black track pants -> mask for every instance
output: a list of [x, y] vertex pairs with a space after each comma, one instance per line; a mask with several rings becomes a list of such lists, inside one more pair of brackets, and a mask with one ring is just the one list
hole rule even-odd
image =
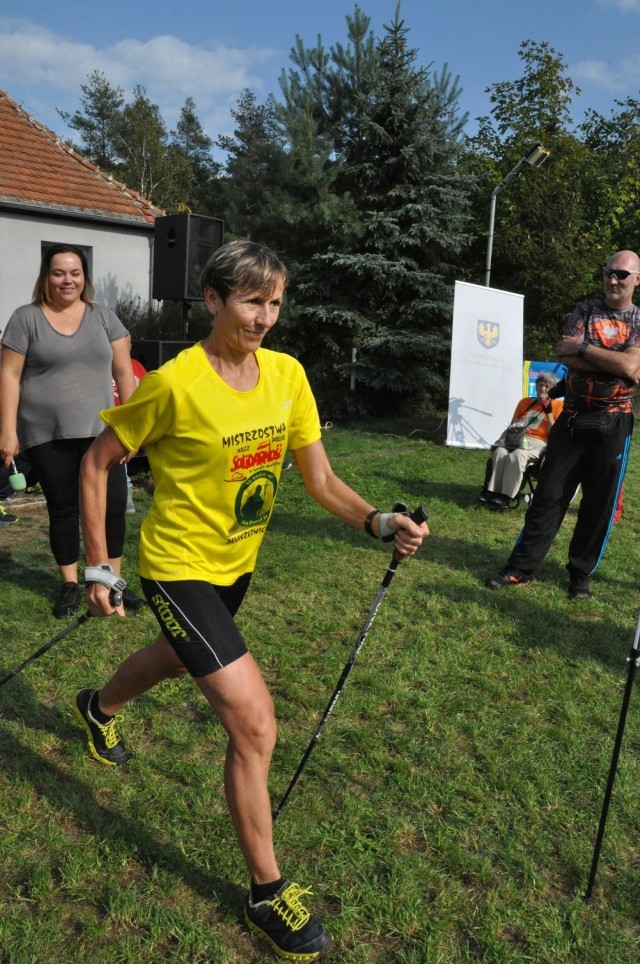
[[524, 526], [508, 561], [509, 566], [528, 573], [535, 571], [545, 558], [578, 486], [582, 486], [582, 495], [576, 524], [569, 548], [569, 567], [585, 574], [591, 574], [600, 562], [610, 533], [618, 497], [626, 469], [633, 426], [633, 415], [629, 413], [614, 414], [613, 430], [607, 439], [574, 440], [568, 423], [569, 415], [563, 412], [550, 433], [538, 484], [524, 520]]

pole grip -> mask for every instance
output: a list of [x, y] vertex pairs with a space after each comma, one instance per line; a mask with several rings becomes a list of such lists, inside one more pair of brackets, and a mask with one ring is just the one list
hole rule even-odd
[[[417, 524], [419, 525], [427, 521], [429, 517], [428, 509], [423, 505], [419, 505], [413, 512], [409, 513], [409, 518]], [[397, 503], [392, 507], [392, 511], [399, 512], [406, 512], [407, 507], [402, 503]], [[395, 571], [395, 565], [399, 564], [403, 557], [394, 551], [392, 565]], [[389, 577], [393, 574], [388, 572]]]
[[411, 512], [409, 517], [418, 524], [421, 524], [428, 521], [429, 515], [427, 508], [423, 505], [419, 505], [412, 513]]

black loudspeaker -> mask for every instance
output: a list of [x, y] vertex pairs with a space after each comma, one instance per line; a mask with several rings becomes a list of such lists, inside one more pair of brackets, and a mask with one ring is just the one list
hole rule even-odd
[[167, 361], [173, 358], [184, 349], [193, 345], [194, 341], [181, 341], [133, 339], [131, 349], [131, 355], [143, 365], [148, 372], [158, 368]]
[[179, 214], [156, 218], [154, 230], [153, 279], [152, 293], [155, 300], [193, 301], [203, 300], [200, 288], [200, 274], [210, 255], [223, 244], [223, 220], [192, 214]]
[[131, 357], [134, 358], [150, 372], [155, 368], [158, 368], [171, 358], [175, 358], [177, 354], [186, 348], [190, 348], [195, 343], [191, 341], [156, 341], [152, 339], [140, 338], [135, 338], [131, 343]]

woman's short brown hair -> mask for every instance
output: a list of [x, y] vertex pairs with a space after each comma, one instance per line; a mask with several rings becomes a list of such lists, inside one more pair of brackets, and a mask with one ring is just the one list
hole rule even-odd
[[243, 294], [254, 292], [270, 294], [280, 282], [286, 287], [288, 280], [288, 272], [285, 266], [274, 252], [259, 243], [246, 240], [236, 240], [223, 245], [212, 254], [202, 271], [200, 280], [202, 293], [207, 288], [213, 288], [224, 304], [231, 291], [237, 291]]

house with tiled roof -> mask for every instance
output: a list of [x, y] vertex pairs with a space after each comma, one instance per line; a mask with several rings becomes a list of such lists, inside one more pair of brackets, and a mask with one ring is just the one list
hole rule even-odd
[[162, 211], [90, 162], [31, 116], [5, 93], [0, 90], [0, 332], [15, 307], [30, 301], [44, 248], [49, 244], [63, 242], [83, 247], [87, 255], [98, 302], [113, 308], [118, 300], [151, 300], [155, 218], [164, 215]]

